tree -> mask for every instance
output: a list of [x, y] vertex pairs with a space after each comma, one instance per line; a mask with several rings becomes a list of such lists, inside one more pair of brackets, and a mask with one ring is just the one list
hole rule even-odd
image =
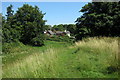
[[67, 27], [66, 28], [69, 32], [70, 30], [71, 35], [73, 35], [74, 36], [76, 32], [75, 33], [76, 29], [76, 25], [74, 24], [70, 24], [66, 25], [63, 25]]
[[63, 24], [58, 24], [60, 25], [54, 25], [52, 28], [55, 30], [60, 31], [64, 31], [65, 29], [63, 26]]
[[36, 46], [40, 46], [44, 44], [44, 34], [43, 34], [45, 22], [47, 21], [43, 20], [43, 18], [45, 14], [42, 13], [37, 6], [33, 7], [27, 4], [24, 4], [22, 7], [18, 8], [17, 12], [14, 15], [13, 13], [14, 11], [12, 9], [13, 6], [11, 5], [7, 7], [7, 19], [3, 18], [3, 42], [5, 42], [9, 43], [18, 40], [16, 41], [20, 41], [25, 44], [31, 44]]
[[44, 28], [44, 30], [51, 30], [52, 26], [51, 28], [51, 25], [45, 25]]
[[3, 16], [2, 19], [2, 28], [3, 32], [2, 30], [3, 34], [3, 38], [2, 36], [3, 40], [3, 44], [5, 42], [9, 43], [16, 40], [18, 38], [17, 34], [18, 32], [13, 28], [14, 24], [13, 26], [14, 22], [14, 17], [13, 13], [14, 11], [12, 9], [13, 6], [11, 5], [7, 7], [7, 16], [6, 14], [7, 18], [6, 20]]
[[83, 12], [83, 15], [76, 20], [77, 24], [76, 22], [77, 29], [76, 30], [77, 34], [76, 32], [76, 38], [79, 39], [77, 40], [82, 39], [82, 37], [85, 37], [89, 35], [90, 36], [119, 36], [120, 34], [117, 32], [120, 32], [119, 21], [120, 15], [119, 17], [120, 6], [119, 6], [120, 4], [117, 2], [103, 2], [105, 3], [101, 2], [94, 2], [86, 4], [83, 8], [82, 6], [82, 10], [81, 8], [80, 12]]
[[2, 27], [2, 14], [0, 12], [0, 27]]
[[15, 11], [12, 10], [13, 6], [11, 5], [7, 7], [7, 16], [6, 14], [7, 18], [7, 21], [13, 20], [10, 18], [13, 16], [13, 12]]
[[52, 28], [52, 30], [61, 31], [66, 31], [64, 30], [70, 31], [71, 35], [74, 36], [76, 32], [76, 25], [74, 24], [60, 24], [58, 25], [54, 25]]
[[2, 40], [2, 14], [0, 12], [0, 44]]
[[[17, 23], [16, 25], [18, 30], [19, 29], [21, 36], [20, 41], [26, 44], [30, 44], [40, 46], [44, 44], [43, 41], [44, 43], [44, 37], [43, 39], [44, 34], [43, 34], [45, 22], [45, 20], [43, 20], [43, 18], [45, 14], [42, 13], [37, 6], [33, 7], [27, 4], [25, 4], [20, 8], [18, 8], [18, 10], [16, 14], [15, 15]], [[34, 43], [38, 43], [39, 41], [39, 44], [34, 44]], [[35, 42], [34, 41], [35, 39]]]

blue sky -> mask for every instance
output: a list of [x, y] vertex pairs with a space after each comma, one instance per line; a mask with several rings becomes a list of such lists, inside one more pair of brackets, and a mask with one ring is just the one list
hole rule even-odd
[[71, 24], [75, 23], [75, 21], [78, 17], [82, 15], [83, 14], [78, 11], [84, 6], [84, 5], [88, 3], [89, 2], [2, 2], [2, 12], [4, 16], [6, 13], [6, 8], [11, 4], [13, 5], [13, 9], [16, 13], [16, 11], [19, 7], [23, 7], [21, 6], [26, 3], [27, 4], [33, 5], [31, 6], [37, 5], [43, 13], [47, 13], [46, 14], [44, 17], [45, 20], [47, 20], [47, 23], [45, 23], [50, 25], [65, 24]]

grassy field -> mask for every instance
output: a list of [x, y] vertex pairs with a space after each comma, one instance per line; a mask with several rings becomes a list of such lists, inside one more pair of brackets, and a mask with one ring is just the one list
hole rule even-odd
[[68, 43], [63, 42], [47, 41], [45, 42], [45, 46], [41, 47], [33, 47], [28, 45], [24, 45], [20, 43], [11, 49], [11, 53], [2, 55], [3, 59], [3, 78], [117, 78], [118, 76], [118, 68], [119, 70], [118, 63], [118, 38], [107, 38], [103, 37], [105, 38], [89, 38], [85, 39], [82, 41], [76, 42], [76, 43], [72, 45]]

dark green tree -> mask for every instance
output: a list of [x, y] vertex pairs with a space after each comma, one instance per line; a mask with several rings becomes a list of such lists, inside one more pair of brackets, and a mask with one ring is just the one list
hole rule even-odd
[[15, 17], [13, 13], [14, 11], [12, 9], [13, 6], [11, 5], [7, 7], [7, 16], [6, 14], [7, 19], [6, 20], [3, 16], [2, 21], [2, 29], [3, 39], [3, 43], [6, 42], [11, 43], [9, 42], [16, 41], [18, 37], [18, 35], [17, 37], [18, 33], [14, 27], [14, 19]]
[[2, 14], [0, 12], [0, 43], [2, 40]]
[[45, 25], [44, 28], [44, 30], [51, 30], [52, 26], [51, 28], [51, 25]]
[[0, 27], [2, 27], [2, 13], [0, 13]]
[[75, 33], [76, 29], [76, 25], [74, 24], [67, 24], [69, 25], [64, 25], [66, 26], [66, 30], [69, 31], [70, 31], [71, 35], [73, 35], [74, 36], [76, 32]]
[[7, 21], [9, 21], [13, 19], [11, 17], [13, 16], [13, 12], [15, 11], [12, 10], [13, 6], [11, 5], [7, 7], [7, 16], [6, 14], [7, 18]]
[[83, 8], [82, 6], [82, 10], [81, 8], [80, 12], [83, 12], [83, 15], [77, 19], [76, 24], [77, 27], [76, 32], [76, 39], [78, 40], [83, 38], [81, 37], [85, 37], [89, 35], [90, 36], [118, 36], [120, 35], [119, 32], [120, 32], [119, 21], [120, 15], [119, 17], [120, 13], [119, 15], [120, 7], [120, 3], [116, 2], [94, 2], [86, 4]]
[[64, 31], [65, 29], [63, 25], [64, 24], [58, 24], [60, 25], [55, 25], [51, 28], [57, 31]]
[[26, 44], [31, 44], [37, 46], [43, 45], [44, 43], [43, 44], [44, 40], [44, 39], [43, 35], [44, 36], [43, 32], [44, 30], [45, 20], [43, 20], [43, 18], [45, 14], [42, 13], [37, 6], [33, 7], [27, 4], [25, 4], [20, 8], [18, 8], [18, 10], [15, 15], [17, 23], [17, 25], [16, 23], [17, 29], [21, 32], [19, 32], [21, 35], [20, 41]]
[[3, 31], [3, 42], [8, 42], [8, 43], [18, 40], [16, 41], [20, 41], [24, 43], [25, 44], [31, 44], [36, 46], [40, 46], [44, 44], [44, 36], [43, 32], [45, 27], [44, 26], [46, 21], [44, 20], [43, 19], [43, 18], [45, 14], [42, 13], [37, 6], [34, 7], [27, 4], [25, 4], [21, 7], [17, 9], [19, 10], [14, 14], [13, 13], [14, 11], [12, 9], [13, 6], [11, 5], [7, 7], [7, 18], [6, 20], [3, 16], [3, 22], [2, 20], [3, 25], [2, 23], [3, 27], [2, 29]]

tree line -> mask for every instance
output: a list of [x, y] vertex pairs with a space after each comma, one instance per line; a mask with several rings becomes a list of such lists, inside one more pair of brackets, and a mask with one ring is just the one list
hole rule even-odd
[[81, 17], [77, 18], [76, 23], [76, 40], [80, 40], [84, 37], [88, 37], [88, 36], [92, 37], [97, 36], [104, 36], [111, 37], [120, 36], [120, 2], [91, 2], [93, 3], [89, 3], [82, 7], [83, 8], [79, 11], [84, 13], [83, 14]]
[[76, 26], [75, 24], [61, 24], [57, 25], [53, 25], [52, 30], [61, 31], [66, 31], [64, 30], [70, 31], [71, 35], [74, 36], [75, 36]]
[[49, 29], [53, 30], [57, 30], [62, 31], [66, 30], [70, 31], [72, 36], [75, 36], [76, 40], [80, 40], [84, 37], [104, 36], [110, 37], [119, 36], [120, 36], [120, 2], [98, 2], [91, 2], [93, 3], [89, 3], [82, 7], [83, 8], [79, 11], [84, 13], [83, 14], [83, 15], [77, 18], [76, 23], [77, 24], [64, 24], [54, 25], [52, 28], [51, 25], [47, 25], [45, 24], [46, 20], [43, 20], [45, 13], [41, 12], [37, 6], [33, 6], [26, 4], [25, 4], [21, 7], [15, 12], [12, 10], [13, 6], [11, 5], [7, 7], [7, 15], [2, 17], [2, 21], [1, 20], [0, 23], [2, 22], [2, 38], [3, 44], [5, 43], [9, 43], [17, 41], [19, 41], [25, 44], [28, 44], [36, 46], [40, 46], [44, 45], [44, 39], [45, 41], [44, 32], [45, 30], [49, 30]]

